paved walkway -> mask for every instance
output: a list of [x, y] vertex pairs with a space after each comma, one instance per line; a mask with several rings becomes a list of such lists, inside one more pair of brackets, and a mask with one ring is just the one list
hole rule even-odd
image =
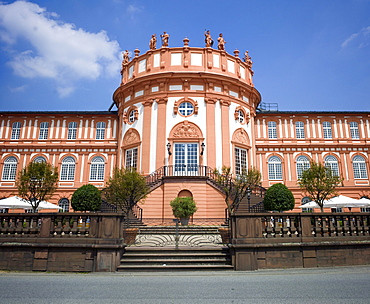
[[171, 303], [210, 303], [214, 304], [223, 303], [285, 303], [334, 303], [338, 304], [369, 303], [370, 295], [370, 266], [352, 267], [271, 270], [261, 270], [253, 272], [187, 272], [155, 273], [94, 273], [90, 274], [52, 273], [13, 273], [4, 272], [0, 273], [0, 303], [4, 304], [11, 303], [74, 303], [158, 303], [162, 304]]

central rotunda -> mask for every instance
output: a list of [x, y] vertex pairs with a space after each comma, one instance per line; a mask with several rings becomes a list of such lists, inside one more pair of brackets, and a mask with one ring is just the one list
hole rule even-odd
[[194, 214], [194, 218], [224, 218], [226, 205], [223, 194], [208, 180], [212, 171], [228, 165], [236, 175], [248, 167], [256, 166], [253, 118], [256, 114], [256, 109], [261, 100], [260, 94], [254, 87], [252, 78], [253, 74], [251, 59], [246, 51], [243, 58], [239, 58], [239, 51], [235, 50], [233, 55], [226, 53], [222, 33], [218, 39], [218, 49], [212, 48], [213, 41], [208, 32], [206, 36], [206, 48], [189, 47], [189, 39], [185, 38], [182, 47], [168, 47], [169, 35], [164, 31], [161, 48], [156, 49], [156, 35], [152, 36], [149, 50], [142, 56], [137, 48], [131, 60], [128, 51], [123, 52], [121, 84], [112, 97], [118, 109], [119, 124], [118, 147], [116, 165], [120, 167], [134, 167], [139, 172], [152, 180], [152, 189], [144, 204], [140, 205], [146, 218], [173, 218], [169, 202], [179, 196], [192, 196], [197, 203], [198, 211]]

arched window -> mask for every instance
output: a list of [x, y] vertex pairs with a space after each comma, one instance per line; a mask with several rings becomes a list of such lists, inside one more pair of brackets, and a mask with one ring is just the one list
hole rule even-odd
[[22, 125], [20, 122], [14, 122], [12, 125], [12, 131], [11, 138], [12, 140], [16, 140], [20, 138], [20, 132]]
[[39, 135], [39, 139], [42, 140], [46, 140], [48, 137], [48, 133], [49, 123], [47, 122], [42, 122], [40, 125]]
[[36, 157], [33, 161], [35, 163], [46, 163], [46, 158], [42, 156], [40, 156]]
[[295, 123], [296, 129], [296, 138], [299, 139], [304, 139], [305, 137], [304, 123], [302, 121], [298, 121]]
[[268, 175], [270, 180], [282, 180], [282, 165], [281, 160], [279, 157], [275, 156], [271, 156], [268, 160]]
[[68, 199], [67, 198], [63, 198], [59, 200], [58, 205], [58, 206], [62, 208], [60, 211], [63, 212], [69, 212], [69, 205], [70, 203]]
[[194, 107], [192, 103], [188, 102], [182, 102], [179, 106], [178, 110], [180, 114], [184, 116], [188, 116], [192, 115], [194, 111]]
[[276, 122], [272, 121], [269, 121], [268, 124], [268, 138], [271, 139], [276, 139], [277, 137], [277, 135]]
[[323, 124], [323, 129], [324, 139], [332, 139], [332, 132], [331, 123], [326, 121], [324, 121]]
[[367, 172], [365, 159], [361, 156], [359, 155], [355, 155], [352, 160], [354, 176], [355, 179], [367, 179], [368, 177]]
[[325, 158], [324, 162], [326, 167], [331, 169], [333, 173], [333, 175], [338, 176], [339, 176], [339, 170], [338, 161], [334, 156], [330, 155], [326, 157]]
[[61, 173], [60, 180], [63, 181], [72, 181], [74, 180], [75, 170], [75, 160], [73, 157], [69, 156], [63, 159], [61, 167]]
[[2, 178], [2, 180], [13, 181], [16, 179], [17, 163], [18, 163], [16, 157], [12, 156], [5, 159], [4, 164]]
[[105, 137], [105, 130], [106, 126], [105, 122], [98, 122], [96, 126], [96, 139], [99, 140], [103, 140]]
[[99, 156], [92, 158], [90, 169], [90, 180], [93, 181], [104, 181], [104, 173], [105, 163], [103, 158]]
[[77, 127], [77, 122], [70, 122], [68, 125], [68, 139], [76, 139]]
[[302, 176], [303, 171], [304, 171], [310, 168], [310, 164], [309, 159], [305, 156], [302, 155], [297, 158], [296, 166], [297, 170], [297, 178], [301, 178]]
[[353, 121], [351, 122], [350, 123], [350, 130], [351, 138], [354, 139], [359, 139], [359, 134], [358, 123]]

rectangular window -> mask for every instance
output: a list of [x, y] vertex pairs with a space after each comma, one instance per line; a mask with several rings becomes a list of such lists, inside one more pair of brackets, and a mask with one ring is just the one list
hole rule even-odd
[[125, 157], [126, 155], [125, 167], [128, 168], [133, 168], [137, 169], [137, 158], [138, 148], [132, 148], [134, 149], [130, 149], [126, 150]]
[[68, 139], [71, 140], [76, 139], [77, 129], [77, 123], [75, 122], [70, 122], [68, 125]]
[[40, 125], [39, 139], [42, 140], [46, 140], [48, 137], [48, 130], [49, 126], [48, 122], [42, 122]]
[[96, 128], [96, 139], [99, 140], [103, 140], [105, 137], [105, 122], [98, 122]]
[[360, 138], [359, 135], [358, 123], [356, 122], [350, 122], [350, 130], [351, 138], [354, 139], [358, 139]]
[[324, 139], [332, 139], [332, 134], [331, 123], [329, 122], [323, 122], [323, 127]]
[[239, 148], [235, 147], [235, 174], [239, 175], [243, 173], [243, 171], [247, 170], [247, 151], [244, 149]]
[[297, 121], [296, 124], [296, 138], [299, 139], [304, 139], [305, 137], [304, 123], [300, 121]]
[[268, 124], [268, 138], [271, 139], [276, 139], [277, 137], [277, 135], [276, 122], [272, 121], [269, 121]]
[[20, 132], [22, 124], [19, 122], [14, 122], [12, 125], [12, 130], [11, 139], [14, 140], [18, 140], [20, 137]]

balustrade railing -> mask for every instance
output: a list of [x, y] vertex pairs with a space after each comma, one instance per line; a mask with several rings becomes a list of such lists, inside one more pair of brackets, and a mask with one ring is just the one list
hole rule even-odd
[[110, 214], [78, 213], [55, 213], [51, 214], [43, 213], [37, 213], [33, 214], [29, 213], [21, 213], [19, 214], [1, 214], [0, 219], [0, 237], [53, 237], [97, 237], [98, 230], [98, 226], [102, 224], [103, 220], [110, 217], [121, 218], [120, 224], [124, 220], [124, 216], [119, 214], [109, 215]]
[[[256, 229], [253, 235], [260, 235], [265, 238], [281, 238], [312, 237], [316, 238], [331, 237], [343, 237], [370, 236], [370, 213], [314, 213], [310, 214], [304, 213], [260, 213], [256, 214], [240, 215], [231, 216], [237, 218], [238, 225], [245, 220], [244, 226], [255, 225], [251, 229]], [[262, 227], [259, 232], [257, 227]], [[251, 224], [247, 224], [248, 221], [252, 221]]]

